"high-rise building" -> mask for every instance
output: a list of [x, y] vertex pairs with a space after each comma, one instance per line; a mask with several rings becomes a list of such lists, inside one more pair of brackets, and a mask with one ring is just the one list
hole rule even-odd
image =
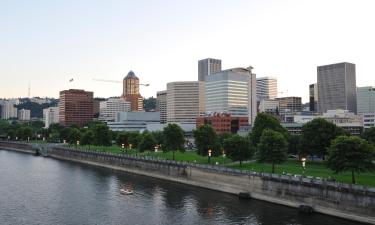
[[313, 112], [317, 112], [318, 92], [318, 88], [317, 83], [314, 83], [309, 85], [309, 111]]
[[277, 98], [275, 99], [279, 101], [279, 114], [283, 120], [284, 122], [289, 123], [293, 122], [294, 118], [294, 114], [302, 111], [302, 101], [301, 97], [294, 97], [290, 96], [292, 97], [285, 97]]
[[182, 81], [180, 82], [172, 82], [167, 84], [167, 122], [180, 123], [188, 123], [195, 124], [196, 119], [199, 115], [199, 81]]
[[356, 83], [356, 75], [355, 64], [344, 62], [345, 63], [340, 63], [322, 66], [317, 66], [317, 81], [319, 98], [318, 105], [318, 112], [323, 113], [327, 112], [327, 110], [332, 110], [339, 109], [348, 110], [356, 114], [357, 110]]
[[52, 124], [56, 124], [59, 123], [59, 107], [48, 107], [50, 108], [43, 109], [43, 120], [45, 124], [45, 128], [50, 128], [48, 127]]
[[1, 118], [4, 119], [17, 118], [18, 114], [17, 113], [17, 109], [12, 101], [5, 101], [0, 105], [1, 109]]
[[259, 106], [259, 112], [266, 112], [275, 115], [277, 115], [279, 110], [279, 101], [274, 99], [263, 99], [265, 100], [261, 100]]
[[30, 110], [22, 109], [17, 111], [17, 116], [18, 120], [23, 121], [30, 121]]
[[371, 86], [367, 86], [365, 87], [358, 87], [357, 90], [357, 112], [358, 114], [371, 113], [375, 113], [375, 87]]
[[127, 75], [123, 80], [123, 93], [122, 97], [127, 101], [131, 103], [131, 111], [142, 111], [144, 110], [143, 105], [143, 98], [140, 94], [139, 89], [139, 79], [132, 70]]
[[256, 89], [256, 75], [252, 73], [252, 67], [247, 68], [235, 68], [222, 71], [206, 77], [205, 86], [205, 109], [207, 114], [218, 113], [226, 113], [232, 116], [247, 116], [249, 124], [252, 124], [255, 118], [257, 112]]
[[217, 59], [207, 58], [208, 59], [203, 59], [198, 61], [198, 81], [205, 81], [205, 76], [209, 76], [210, 75], [221, 71], [221, 60]]
[[131, 111], [131, 103], [121, 98], [109, 98], [108, 100], [100, 102], [100, 113], [99, 120], [102, 121], [108, 122], [109, 121], [115, 121], [118, 112], [127, 112]]
[[261, 78], [256, 78], [257, 97], [257, 101], [265, 100], [269, 99], [273, 99], [277, 98], [278, 93], [277, 84], [277, 78], [271, 77], [259, 77]]
[[87, 92], [83, 90], [71, 89], [69, 90], [65, 90], [60, 92], [59, 110], [59, 121], [62, 126], [69, 126], [74, 124], [82, 127], [93, 120], [93, 92]]
[[156, 111], [160, 112], [160, 123], [162, 123], [162, 124], [167, 122], [167, 91], [165, 90], [163, 91], [161, 91], [157, 92], [156, 109]]

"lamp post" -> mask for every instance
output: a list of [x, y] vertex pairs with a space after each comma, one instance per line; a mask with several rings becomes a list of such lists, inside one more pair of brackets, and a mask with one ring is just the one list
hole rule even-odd
[[306, 165], [306, 158], [304, 157], [301, 159], [302, 163], [303, 171], [303, 175], [305, 175]]
[[225, 164], [225, 162], [226, 154], [224, 148], [222, 151], [223, 155], [222, 154], [223, 160], [223, 164]]
[[210, 148], [208, 151], [208, 164], [210, 164], [212, 151]]
[[129, 149], [132, 150], [132, 144], [129, 144]]

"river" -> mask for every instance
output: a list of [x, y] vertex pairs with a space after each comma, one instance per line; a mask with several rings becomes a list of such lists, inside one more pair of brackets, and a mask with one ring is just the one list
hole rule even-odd
[[[305, 215], [298, 214], [296, 209], [254, 200], [240, 200], [237, 196], [160, 180], [152, 178], [98, 168], [82, 164], [34, 156], [22, 153], [0, 150], [0, 225], [50, 225], [54, 224], [75, 225], [119, 225], [123, 224], [142, 225], [213, 224], [290, 225], [357, 225], [353, 222], [319, 214]], [[121, 195], [119, 190], [123, 185], [130, 186], [134, 191], [133, 195]]]

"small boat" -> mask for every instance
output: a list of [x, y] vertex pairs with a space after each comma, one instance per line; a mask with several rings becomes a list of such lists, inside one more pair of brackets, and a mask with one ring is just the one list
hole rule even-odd
[[126, 195], [132, 195], [133, 193], [133, 191], [127, 188], [121, 188], [120, 190], [121, 194]]

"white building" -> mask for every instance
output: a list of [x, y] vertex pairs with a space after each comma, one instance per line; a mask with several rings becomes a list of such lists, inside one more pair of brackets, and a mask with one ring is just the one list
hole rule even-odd
[[270, 99], [264, 99], [260, 101], [259, 108], [259, 112], [265, 112], [275, 114], [279, 108], [279, 102], [278, 100]]
[[180, 82], [173, 82], [167, 83], [167, 122], [178, 123], [196, 123], [196, 119], [200, 114], [200, 106], [199, 108], [200, 94], [199, 90], [200, 86], [200, 82], [196, 81], [182, 81]]
[[1, 109], [1, 118], [4, 119], [17, 118], [18, 114], [17, 113], [17, 109], [12, 101], [5, 101], [0, 105]]
[[47, 98], [32, 97], [34, 98], [30, 98], [30, 102], [33, 102], [39, 104], [51, 103], [51, 100]]
[[110, 130], [115, 131], [136, 131], [138, 132], [146, 129], [148, 124], [160, 124], [160, 113], [158, 112], [118, 112], [116, 118], [114, 122], [107, 122], [107, 124]]
[[269, 99], [273, 99], [277, 98], [278, 93], [277, 82], [277, 78], [273, 77], [259, 77], [261, 78], [256, 78], [257, 98], [258, 101]]
[[30, 121], [30, 112], [31, 114], [30, 110], [22, 109], [17, 111], [17, 116], [18, 120], [23, 121]]
[[256, 76], [252, 72], [252, 67], [247, 68], [235, 68], [221, 71], [206, 77], [205, 84], [205, 110], [207, 114], [214, 113], [227, 113], [233, 116], [245, 116], [249, 117], [249, 124], [252, 124], [255, 119], [257, 111], [256, 90]]
[[59, 123], [59, 107], [48, 107], [50, 108], [43, 109], [43, 120], [45, 124], [45, 128], [49, 128], [50, 125], [53, 124]]
[[375, 126], [375, 113], [364, 113], [363, 115], [362, 113], [363, 119], [363, 125], [364, 129], [368, 129]]
[[131, 111], [131, 103], [121, 98], [111, 98], [103, 102], [102, 100], [100, 103], [100, 109], [99, 120], [102, 121], [115, 121], [118, 112], [127, 112]]

